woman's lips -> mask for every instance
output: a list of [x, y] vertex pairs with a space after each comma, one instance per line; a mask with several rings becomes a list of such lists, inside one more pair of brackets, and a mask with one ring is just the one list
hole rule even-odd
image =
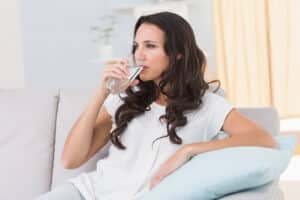
[[139, 66], [144, 68], [148, 68], [148, 66], [143, 65], [139, 65]]
[[148, 67], [149, 66], [142, 65], [138, 65], [143, 68], [142, 71], [145, 71]]

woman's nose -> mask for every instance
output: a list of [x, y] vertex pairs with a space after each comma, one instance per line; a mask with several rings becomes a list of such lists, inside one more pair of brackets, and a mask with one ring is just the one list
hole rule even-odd
[[141, 62], [145, 60], [146, 57], [144, 52], [141, 50], [136, 50], [135, 54], [135, 58], [137, 62]]

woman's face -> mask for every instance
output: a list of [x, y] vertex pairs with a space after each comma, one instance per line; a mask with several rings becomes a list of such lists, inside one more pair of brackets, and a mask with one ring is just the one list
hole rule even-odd
[[136, 33], [134, 44], [135, 48], [135, 53], [134, 53], [136, 61], [138, 65], [143, 67], [143, 69], [139, 76], [142, 81], [148, 81], [152, 80], [158, 85], [160, 78], [161, 73], [168, 67], [169, 63], [169, 58], [164, 49], [164, 32], [160, 28], [155, 25], [148, 23], [143, 23], [138, 29]]

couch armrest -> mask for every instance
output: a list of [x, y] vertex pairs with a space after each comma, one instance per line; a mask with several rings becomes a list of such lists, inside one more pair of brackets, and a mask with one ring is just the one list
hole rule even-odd
[[279, 188], [278, 183], [278, 179], [271, 182], [260, 187], [255, 188], [235, 193], [230, 194], [225, 196], [221, 198], [218, 199], [220, 200], [284, 200], [284, 195], [281, 189]]

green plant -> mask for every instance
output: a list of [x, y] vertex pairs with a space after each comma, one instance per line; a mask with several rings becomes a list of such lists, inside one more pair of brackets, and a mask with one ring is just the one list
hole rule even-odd
[[108, 14], [110, 15], [104, 15], [98, 18], [100, 22], [100, 24], [99, 25], [91, 26], [91, 31], [96, 33], [96, 38], [92, 40], [94, 41], [92, 42], [101, 43], [106, 45], [110, 44], [110, 39], [112, 35], [112, 33], [115, 27], [116, 22], [116, 18], [114, 15]]

